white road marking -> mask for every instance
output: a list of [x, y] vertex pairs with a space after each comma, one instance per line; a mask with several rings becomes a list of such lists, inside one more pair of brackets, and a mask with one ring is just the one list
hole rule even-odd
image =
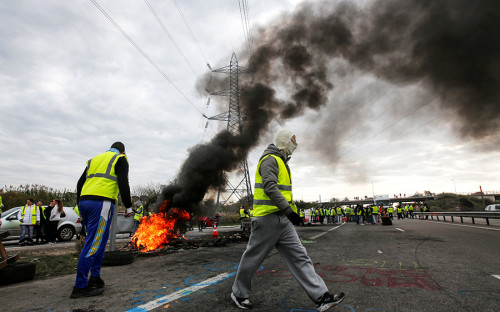
[[500, 275], [491, 275], [494, 277], [498, 279], [500, 279]]
[[226, 278], [235, 272], [226, 272], [213, 277], [189, 287], [184, 288], [172, 293], [158, 298], [153, 301], [148, 302], [142, 305], [127, 310], [127, 312], [144, 311], [149, 311], [156, 308], [181, 298], [208, 286], [212, 285]]
[[337, 227], [332, 228], [327, 231], [317, 235], [309, 238], [309, 240], [312, 240], [322, 236], [329, 232], [338, 228], [344, 224], [340, 224], [342, 225], [338, 225]]
[[398, 230], [402, 232], [404, 232], [404, 230], [399, 228], [395, 228]]
[[500, 231], [500, 228], [493, 228], [478, 226], [473, 225], [459, 224], [455, 223], [445, 222], [436, 221], [428, 220], [430, 222], [442, 224], [453, 225], [458, 226], [469, 227], [483, 229], [498, 231]]

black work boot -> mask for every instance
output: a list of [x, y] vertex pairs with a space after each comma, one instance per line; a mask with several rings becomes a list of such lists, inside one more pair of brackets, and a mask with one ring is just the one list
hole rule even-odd
[[89, 280], [88, 286], [95, 288], [103, 288], [105, 284], [103, 280], [99, 277], [91, 276]]
[[100, 295], [104, 292], [102, 288], [95, 288], [88, 286], [84, 288], [81, 288], [73, 287], [73, 290], [70, 296], [70, 298], [74, 299], [75, 298], [88, 297]]

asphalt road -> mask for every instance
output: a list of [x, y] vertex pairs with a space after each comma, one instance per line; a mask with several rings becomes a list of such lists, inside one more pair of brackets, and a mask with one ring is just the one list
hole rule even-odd
[[[392, 226], [347, 224], [297, 227], [298, 232], [318, 272], [332, 292], [343, 291], [347, 296], [344, 302], [329, 311], [402, 311], [409, 312], [432, 311], [500, 311], [500, 226], [491, 226], [412, 220], [396, 221]], [[103, 268], [101, 276], [106, 282], [104, 296], [78, 299], [69, 299], [75, 275], [0, 287], [0, 311], [237, 311], [229, 296], [236, 269], [246, 244], [234, 243], [223, 247], [188, 249], [153, 257], [139, 257], [130, 265]], [[314, 311], [314, 305], [287, 269], [275, 249], [268, 256], [254, 278], [251, 300], [256, 311]], [[193, 231], [188, 233], [188, 238], [203, 234]], [[219, 229], [221, 234], [228, 229]]]

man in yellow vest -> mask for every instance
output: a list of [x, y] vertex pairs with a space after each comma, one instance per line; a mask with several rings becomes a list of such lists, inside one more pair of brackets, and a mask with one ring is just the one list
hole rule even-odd
[[397, 208], [397, 212], [398, 220], [403, 218], [402, 217], [403, 210], [400, 204], [399, 206], [398, 204]]
[[[113, 213], [120, 193], [128, 217], [132, 213], [130, 191], [128, 179], [129, 165], [125, 153], [125, 146], [120, 142], [114, 142], [109, 150], [87, 161], [86, 167], [77, 184], [77, 200], [82, 222], [86, 225], [87, 233], [87, 238], [80, 254], [77, 266], [77, 273], [75, 285], [69, 298], [75, 298], [95, 296], [103, 293], [104, 282], [100, 276], [100, 269], [109, 234], [109, 230]], [[90, 271], [90, 279], [87, 278]]]
[[372, 224], [376, 224], [380, 222], [380, 211], [378, 206], [374, 204], [373, 206], [372, 204]]
[[138, 208], [134, 209], [133, 208], [134, 216], [134, 226], [133, 231], [130, 236], [133, 236], [137, 230], [140, 224], [140, 220], [144, 215], [144, 209], [141, 201], [137, 201], [133, 204]]
[[46, 236], [44, 235], [43, 231], [45, 231], [45, 225], [46, 221], [44, 216], [44, 212], [45, 208], [40, 200], [36, 204], [40, 217], [40, 222], [35, 226], [36, 238], [35, 244], [43, 244], [47, 242], [46, 240]]
[[261, 157], [257, 166], [255, 177], [255, 188], [253, 206], [252, 231], [245, 251], [242, 256], [232, 289], [231, 297], [236, 306], [241, 309], [252, 309], [252, 305], [249, 300], [252, 278], [272, 248], [275, 246], [291, 272], [313, 302], [317, 304], [317, 311], [325, 311], [329, 308], [341, 302], [345, 297], [344, 293], [330, 294], [323, 280], [315, 271], [313, 264], [301, 242], [295, 230], [294, 225], [300, 225], [300, 217], [297, 213], [297, 209], [293, 201], [291, 173], [287, 163], [297, 145], [296, 137], [291, 130], [280, 130], [276, 136], [275, 144], [270, 144]]
[[387, 209], [388, 216], [392, 219], [390, 220], [393, 220], [393, 216], [394, 208], [391, 204]]
[[[34, 200], [30, 198], [27, 200], [26, 205], [21, 208], [18, 213], [18, 219], [20, 223], [21, 228], [21, 232], [20, 236], [19, 245], [24, 246], [27, 244], [29, 245], [33, 245], [33, 233], [35, 225], [40, 224], [40, 215], [39, 210], [35, 204], [34, 205]], [[26, 239], [26, 233], [28, 233], [28, 239]]]
[[[1, 219], [2, 212], [4, 206], [3, 204], [2, 197], [0, 194], [0, 217]], [[0, 225], [1, 227], [2, 223], [0, 219]]]

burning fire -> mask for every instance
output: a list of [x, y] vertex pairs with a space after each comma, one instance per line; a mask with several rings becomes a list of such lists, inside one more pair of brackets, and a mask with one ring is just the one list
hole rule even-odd
[[171, 240], [179, 237], [179, 233], [176, 224], [179, 222], [186, 221], [190, 219], [189, 213], [183, 210], [176, 208], [167, 209], [168, 202], [164, 201], [161, 206], [159, 212], [148, 217], [141, 217], [139, 227], [132, 238], [132, 240], [141, 252], [151, 251], [159, 248], [169, 243]]

